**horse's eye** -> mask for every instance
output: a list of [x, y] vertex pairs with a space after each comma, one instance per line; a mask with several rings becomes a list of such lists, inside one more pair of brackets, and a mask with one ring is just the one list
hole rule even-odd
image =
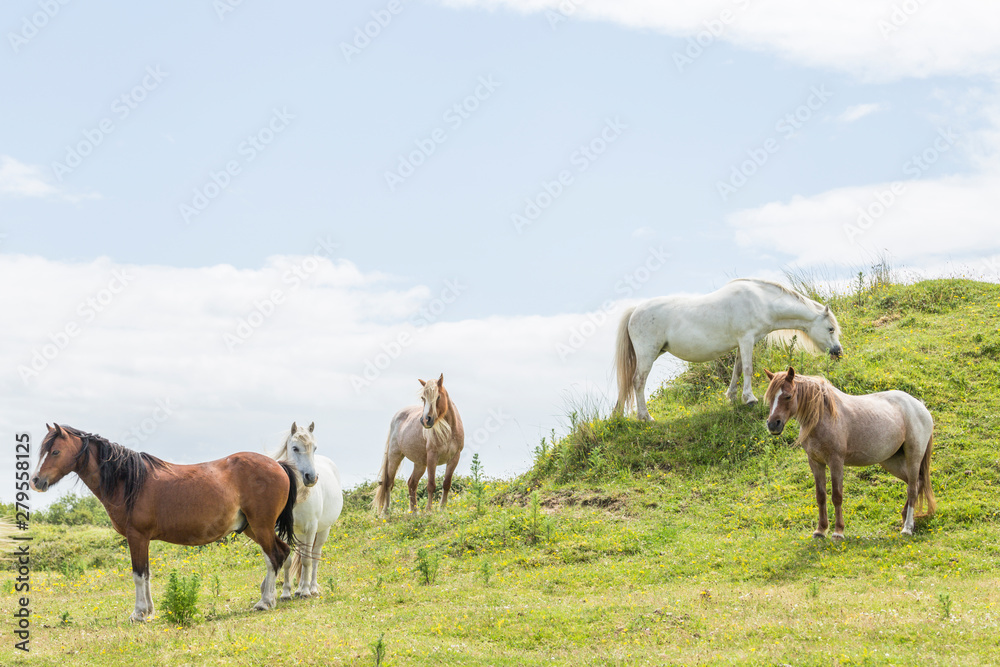
[[835, 328], [831, 327], [830, 326], [829, 331], [830, 333], [834, 333], [835, 332]]
[[292, 451], [295, 453], [298, 453], [300, 451], [298, 447], [293, 447]]
[[60, 450], [56, 450], [52, 452], [51, 453], [50, 455], [54, 457], [59, 455], [60, 454]]
[[791, 396], [786, 394], [782, 398], [787, 401], [790, 400], [791, 400]]

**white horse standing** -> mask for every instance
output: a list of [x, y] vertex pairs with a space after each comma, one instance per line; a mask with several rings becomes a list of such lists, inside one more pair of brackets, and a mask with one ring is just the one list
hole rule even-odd
[[801, 331], [819, 348], [828, 351], [835, 359], [843, 353], [839, 341], [840, 327], [830, 308], [778, 283], [755, 279], [735, 279], [711, 294], [700, 296], [675, 295], [651, 299], [625, 311], [619, 326], [616, 349], [618, 396], [615, 413], [619, 414], [636, 402], [640, 419], [651, 420], [645, 398], [645, 383], [655, 360], [666, 351], [687, 362], [702, 362], [717, 359], [735, 348], [737, 352], [732, 379], [726, 396], [735, 401], [740, 370], [744, 379], [742, 398], [747, 405], [757, 403], [751, 388], [752, 370], [752, 352], [755, 343], [774, 331], [789, 329]]
[[307, 429], [299, 428], [294, 422], [281, 448], [271, 456], [276, 460], [290, 462], [301, 482], [313, 482], [311, 487], [301, 486], [293, 512], [294, 528], [294, 554], [284, 563], [284, 581], [281, 599], [286, 600], [292, 597], [291, 589], [292, 567], [300, 580], [294, 596], [309, 597], [319, 593], [318, 570], [323, 545], [328, 537], [333, 524], [341, 514], [343, 503], [343, 494], [339, 471], [333, 461], [327, 457], [315, 454], [314, 422]]

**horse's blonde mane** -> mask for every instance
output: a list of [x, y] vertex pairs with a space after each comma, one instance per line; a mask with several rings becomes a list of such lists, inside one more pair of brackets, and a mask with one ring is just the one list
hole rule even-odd
[[777, 282], [763, 279], [749, 278], [737, 278], [730, 281], [731, 283], [741, 281], [750, 282], [776, 289], [786, 294], [795, 298], [806, 305], [822, 305], [799, 292]]

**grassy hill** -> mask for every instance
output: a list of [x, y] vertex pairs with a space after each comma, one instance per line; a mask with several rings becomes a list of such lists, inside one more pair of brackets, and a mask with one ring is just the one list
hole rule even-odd
[[[576, 414], [567, 436], [539, 444], [533, 469], [514, 480], [460, 479], [447, 513], [405, 515], [404, 484], [397, 485], [388, 522], [370, 514], [371, 484], [354, 489], [325, 550], [322, 597], [283, 603], [273, 613], [250, 613], [264, 569], [257, 546], [241, 536], [225, 544], [190, 549], [157, 543], [152, 547], [153, 591], [159, 618], [140, 627], [127, 624], [134, 591], [124, 541], [105, 526], [36, 525], [32, 664], [285, 665], [516, 665], [755, 664], [826, 665], [993, 664], [1000, 653], [1000, 504], [996, 501], [1000, 482], [1000, 286], [961, 280], [938, 280], [909, 285], [861, 284], [853, 294], [827, 299], [839, 317], [846, 357], [838, 363], [791, 347], [758, 348], [754, 392], [764, 394], [764, 367], [824, 375], [850, 394], [901, 388], [924, 400], [937, 423], [932, 477], [939, 513], [918, 523], [914, 538], [898, 535], [906, 487], [879, 468], [849, 469], [845, 477], [845, 541], [813, 540], [816, 515], [811, 476], [803, 452], [794, 447], [797, 424], [775, 439], [765, 432], [765, 407], [733, 407], [723, 397], [732, 362], [698, 365], [656, 393], [649, 404], [656, 423]], [[162, 605], [164, 586], [171, 571], [201, 574], [200, 617], [187, 628], [171, 622]], [[14, 605], [13, 584], [3, 583], [2, 611], [9, 618]]]

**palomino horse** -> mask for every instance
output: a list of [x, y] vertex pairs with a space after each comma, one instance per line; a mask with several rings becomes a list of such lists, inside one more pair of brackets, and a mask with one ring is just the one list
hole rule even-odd
[[616, 349], [616, 364], [618, 384], [618, 399], [614, 412], [619, 415], [636, 401], [639, 419], [650, 420], [645, 398], [645, 383], [655, 360], [666, 351], [687, 362], [702, 362], [717, 359], [735, 348], [737, 352], [731, 383], [727, 392], [729, 400], [735, 400], [740, 370], [744, 379], [742, 398], [747, 405], [757, 403], [751, 389], [753, 345], [773, 331], [789, 329], [802, 331], [818, 348], [828, 351], [835, 358], [842, 354], [839, 338], [840, 329], [835, 317], [829, 308], [777, 283], [753, 279], [735, 279], [711, 294], [703, 296], [676, 295], [651, 299], [625, 311], [619, 326]]
[[408, 481], [410, 512], [416, 512], [416, 493], [418, 482], [427, 469], [428, 511], [432, 510], [435, 491], [435, 472], [438, 465], [447, 465], [440, 508], [446, 507], [453, 474], [458, 464], [464, 444], [464, 428], [456, 407], [443, 387], [443, 373], [437, 381], [426, 382], [418, 379], [423, 388], [419, 395], [423, 405], [403, 408], [393, 417], [380, 472], [380, 477], [372, 506], [380, 515], [388, 509], [397, 469], [404, 457], [414, 462], [414, 469]]
[[842, 509], [844, 466], [866, 466], [878, 464], [893, 475], [907, 483], [907, 500], [902, 511], [903, 521], [902, 534], [912, 535], [914, 527], [914, 508], [926, 500], [927, 516], [934, 512], [936, 504], [930, 481], [930, 461], [932, 452], [933, 420], [923, 403], [903, 391], [889, 391], [857, 396], [844, 394], [820, 377], [796, 375], [793, 367], [777, 374], [765, 371], [770, 381], [764, 400], [772, 404], [766, 427], [773, 435], [779, 435], [790, 418], [796, 418], [800, 425], [799, 444], [805, 449], [814, 476], [819, 518], [814, 537], [823, 538], [829, 526], [826, 505], [826, 466], [830, 467], [835, 518], [833, 538], [843, 539], [844, 528]]
[[295, 550], [291, 558], [286, 560], [284, 566], [284, 579], [281, 600], [292, 599], [291, 582], [293, 573], [300, 579], [295, 595], [299, 597], [309, 597], [320, 592], [317, 578], [322, 549], [333, 524], [341, 514], [343, 503], [343, 495], [339, 471], [331, 459], [322, 455], [315, 454], [314, 422], [307, 429], [298, 427], [294, 422], [280, 449], [271, 456], [276, 460], [290, 464], [303, 482], [311, 479], [315, 486], [299, 490], [293, 514]]
[[261, 587], [261, 598], [253, 608], [264, 611], [275, 606], [275, 575], [290, 552], [286, 541], [292, 537], [292, 511], [296, 501], [297, 487], [293, 469], [259, 453], [241, 452], [216, 461], [192, 465], [171, 464], [146, 453], [136, 452], [98, 436], [58, 424], [49, 429], [40, 449], [40, 458], [30, 486], [41, 493], [73, 471], [105, 506], [114, 528], [126, 537], [129, 547], [137, 598], [131, 621], [144, 621], [154, 613], [150, 590], [149, 541], [160, 540], [183, 545], [205, 545], [232, 533], [245, 531], [264, 551], [267, 572]]

